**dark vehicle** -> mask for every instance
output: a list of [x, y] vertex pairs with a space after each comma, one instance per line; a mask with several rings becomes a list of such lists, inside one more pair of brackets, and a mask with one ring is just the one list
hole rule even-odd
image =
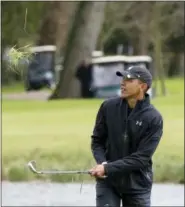
[[51, 46], [49, 45], [47, 46], [41, 46], [33, 47], [32, 50], [33, 56], [29, 65], [28, 66], [25, 76], [25, 90], [28, 91], [35, 90], [39, 90], [45, 87], [52, 89], [55, 87], [55, 50], [56, 50], [55, 46]]

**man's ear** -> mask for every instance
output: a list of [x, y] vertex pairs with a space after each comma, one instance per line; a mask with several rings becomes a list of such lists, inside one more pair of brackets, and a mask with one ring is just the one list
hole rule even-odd
[[148, 87], [146, 83], [142, 83], [141, 88], [142, 86], [142, 88], [145, 93], [148, 89]]

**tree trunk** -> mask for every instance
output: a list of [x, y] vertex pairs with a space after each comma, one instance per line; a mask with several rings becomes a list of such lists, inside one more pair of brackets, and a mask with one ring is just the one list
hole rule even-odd
[[55, 99], [73, 97], [78, 97], [75, 82], [75, 72], [77, 67], [83, 59], [91, 59], [92, 52], [95, 48], [97, 39], [103, 22], [104, 13], [104, 9], [106, 2], [88, 2], [79, 2], [76, 11], [74, 18], [73, 24], [70, 30], [68, 37], [64, 61], [63, 65], [63, 69], [60, 74], [60, 79], [55, 90], [49, 99]]
[[148, 42], [147, 33], [146, 33], [143, 31], [140, 35], [139, 41], [140, 45], [139, 55], [149, 55], [147, 54], [148, 52]]
[[149, 32], [150, 16], [151, 3], [149, 2], [142, 2], [142, 7], [145, 12], [139, 11], [140, 17], [138, 17], [139, 19], [137, 27], [138, 27], [139, 33], [138, 40], [139, 38], [138, 50], [139, 48], [139, 54], [137, 55], [148, 55], [148, 48], [150, 35]]
[[[153, 11], [153, 18], [152, 33], [154, 36], [153, 35], [154, 50], [155, 56], [154, 54], [155, 60], [155, 66], [156, 74], [158, 75], [161, 85], [161, 92], [164, 97], [166, 94], [165, 80], [164, 69], [162, 54], [162, 35], [160, 31], [160, 26], [159, 22], [160, 18], [160, 13], [161, 11], [159, 7], [158, 9], [158, 3], [155, 3], [155, 5]], [[157, 96], [157, 91], [155, 91], [156, 93]], [[157, 85], [157, 81], [156, 79], [156, 83]]]
[[149, 17], [147, 12], [146, 15], [144, 15], [143, 19], [142, 24], [145, 25], [140, 32], [139, 41], [139, 55], [148, 55], [148, 51], [149, 39], [149, 23], [148, 19], [149, 21]]
[[77, 3], [77, 2], [54, 1], [53, 1], [49, 2], [47, 2], [46, 7], [46, 11], [44, 14], [41, 24], [39, 34], [39, 38], [37, 44], [38, 45], [56, 45], [60, 48], [64, 46], [67, 31], [68, 31], [69, 22], [71, 14], [74, 12], [74, 9]]
[[58, 20], [57, 16], [58, 12], [58, 11], [60, 7], [61, 2], [57, 1], [49, 1], [51, 2], [47, 2], [45, 6], [46, 6], [46, 11], [44, 14], [43, 19], [42, 19], [40, 28], [39, 33], [39, 37], [37, 43], [38, 46], [47, 45], [55, 45], [56, 39], [57, 24]]
[[[55, 15], [57, 16], [56, 33], [56, 39], [55, 46], [56, 44], [55, 62], [57, 65], [62, 64], [61, 60], [62, 60], [65, 53], [66, 40], [68, 31], [71, 26], [72, 18], [75, 12], [76, 7], [79, 2], [67, 2], [63, 1], [57, 6], [59, 6], [57, 11]], [[56, 81], [57, 83], [60, 77], [59, 76], [60, 69], [59, 71], [57, 67], [56, 71]]]
[[184, 77], [184, 52], [181, 52], [180, 55], [180, 70], [179, 75], [182, 77]]
[[165, 96], [166, 94], [165, 80], [164, 73], [163, 59], [162, 56], [162, 48], [160, 34], [157, 34], [158, 33], [160, 33], [160, 31], [158, 31], [157, 30], [156, 35], [156, 40], [154, 45], [155, 51], [156, 67], [158, 75], [161, 85], [161, 95]]
[[71, 25], [70, 23], [72, 16], [73, 15], [78, 2], [69, 2], [61, 1], [63, 2], [59, 2], [58, 9], [56, 12], [57, 19], [58, 21], [56, 27], [56, 42], [57, 50], [59, 50], [59, 54], [62, 49], [62, 54], [63, 52], [66, 44], [67, 31], [68, 33], [69, 28]]

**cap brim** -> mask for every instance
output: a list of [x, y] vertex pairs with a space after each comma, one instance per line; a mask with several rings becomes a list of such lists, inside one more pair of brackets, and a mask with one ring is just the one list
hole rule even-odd
[[117, 70], [116, 75], [125, 79], [135, 79], [136, 77], [132, 74], [127, 71], [122, 72], [118, 71]]
[[123, 77], [123, 74], [119, 71], [117, 71], [116, 74], [117, 76], [122, 77]]

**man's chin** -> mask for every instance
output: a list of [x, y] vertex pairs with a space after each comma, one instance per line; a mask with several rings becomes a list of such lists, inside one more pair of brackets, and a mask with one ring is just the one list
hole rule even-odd
[[128, 98], [130, 96], [127, 94], [121, 94], [121, 98]]

